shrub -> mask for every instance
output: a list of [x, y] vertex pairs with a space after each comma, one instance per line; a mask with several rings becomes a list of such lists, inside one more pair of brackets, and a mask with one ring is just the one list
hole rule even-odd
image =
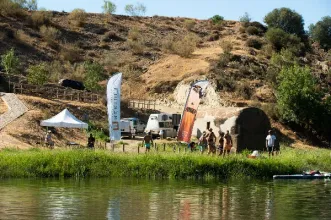
[[239, 19], [243, 27], [247, 27], [249, 24], [251, 20], [251, 19], [250, 15], [246, 12], [245, 13], [242, 17], [239, 18], [241, 19]]
[[68, 17], [71, 22], [72, 23], [76, 26], [81, 27], [85, 23], [87, 18], [87, 14], [84, 9], [74, 9], [69, 15]]
[[113, 2], [109, 1], [107, 1], [105, 0], [104, 3], [104, 4], [102, 8], [103, 8], [103, 12], [106, 14], [112, 14], [116, 12], [116, 6]]
[[236, 87], [236, 81], [232, 78], [222, 74], [216, 76], [216, 80], [217, 90], [222, 90], [227, 92], [231, 92], [235, 91]]
[[267, 31], [265, 36], [266, 36], [267, 41], [271, 44], [276, 51], [279, 51], [284, 48], [291, 48], [291, 50], [297, 54], [301, 53], [302, 50], [304, 46], [301, 42], [300, 38], [294, 35], [288, 34], [284, 31], [281, 29], [277, 28], [277, 29], [272, 28]]
[[190, 35], [187, 35], [182, 39], [178, 41], [174, 42], [172, 49], [173, 49], [175, 53], [183, 57], [188, 57], [193, 53], [196, 48], [197, 40], [196, 36], [192, 34], [188, 34]]
[[286, 49], [283, 49], [279, 52], [281, 53], [273, 53], [273, 54], [270, 60], [270, 64], [271, 64], [280, 69], [281, 69], [284, 67], [288, 67], [293, 66], [299, 63], [299, 62], [298, 58], [294, 56], [294, 55], [290, 50]]
[[300, 37], [304, 35], [305, 31], [304, 30], [304, 21], [301, 15], [296, 12], [295, 11], [288, 8], [281, 8], [279, 9], [275, 9], [271, 12], [269, 13], [265, 16], [264, 21], [270, 28], [277, 28], [281, 29], [287, 33], [291, 34], [295, 34]]
[[43, 25], [48, 25], [50, 23], [52, 16], [51, 12], [45, 11], [36, 11], [32, 13], [31, 18], [31, 23], [35, 28], [39, 27]]
[[228, 63], [228, 66], [231, 68], [235, 69], [239, 69], [241, 65], [240, 62], [236, 61], [232, 61]]
[[133, 28], [129, 30], [128, 35], [128, 39], [129, 39], [133, 41], [141, 40], [143, 36], [140, 31], [137, 27], [133, 27]]
[[184, 21], [184, 27], [188, 30], [192, 30], [194, 27], [196, 23], [194, 20], [188, 19]]
[[49, 45], [53, 45], [57, 39], [59, 37], [60, 33], [57, 28], [52, 27], [48, 27], [44, 25], [40, 28], [40, 32], [43, 37], [47, 42]]
[[49, 77], [49, 74], [47, 70], [47, 66], [45, 63], [41, 63], [41, 64], [29, 66], [28, 71], [28, 83], [36, 85], [42, 85], [46, 83]]
[[133, 54], [143, 54], [145, 47], [143, 41], [139, 40], [133, 41], [135, 40], [129, 40], [128, 39], [127, 44], [132, 51]]
[[223, 23], [224, 19], [225, 18], [219, 15], [215, 15], [211, 18], [210, 19], [214, 25]]
[[56, 60], [52, 62], [48, 64], [47, 64], [49, 75], [50, 73], [50, 77], [49, 78], [51, 82], [53, 82], [57, 83], [62, 77], [65, 72], [65, 69], [61, 62], [57, 60]]
[[314, 25], [312, 25], [309, 27], [310, 35], [314, 41], [318, 42], [322, 48], [327, 50], [331, 49], [331, 17], [329, 16], [325, 16], [327, 17], [323, 17], [321, 21], [318, 22]]
[[261, 48], [263, 44], [258, 38], [252, 38], [254, 37], [250, 38], [246, 41], [246, 46], [255, 48], [256, 49], [261, 49]]
[[261, 50], [262, 54], [268, 58], [270, 58], [272, 55], [274, 51], [273, 52], [273, 48], [272, 45], [268, 44], [267, 44], [263, 45], [263, 46]]
[[84, 83], [85, 87], [89, 90], [94, 91], [100, 90], [101, 86], [97, 83], [102, 80], [103, 68], [99, 63], [86, 62], [84, 65], [85, 71], [85, 76]]
[[80, 57], [81, 50], [73, 45], [67, 44], [63, 46], [60, 53], [60, 57], [65, 61], [69, 61], [71, 63], [77, 62], [77, 61], [81, 60], [81, 55]]
[[1, 57], [1, 67], [2, 65], [4, 69], [6, 74], [8, 75], [9, 79], [9, 86], [10, 84], [10, 79], [11, 75], [12, 75], [18, 72], [19, 64], [19, 59], [15, 54], [15, 52], [13, 48], [12, 49], [8, 51], [3, 55]]
[[146, 12], [146, 6], [141, 3], [136, 3], [136, 5], [130, 4], [126, 5], [125, 7], [125, 11], [128, 15], [133, 16], [143, 16]]
[[0, 0], [0, 14], [4, 15], [5, 16], [10, 16], [20, 18], [20, 17], [24, 17], [26, 14], [24, 10], [22, 9], [22, 5], [21, 5], [10, 0]]
[[219, 66], [217, 67], [226, 67], [229, 63], [231, 60], [232, 55], [229, 53], [224, 53], [222, 54], [221, 54], [217, 65]]
[[252, 90], [249, 85], [249, 84], [245, 82], [246, 83], [243, 83], [238, 86], [237, 87], [237, 95], [238, 95], [247, 100], [251, 98], [252, 94]]
[[119, 41], [123, 41], [123, 39], [119, 36], [118, 36], [116, 32], [110, 31], [108, 32], [106, 32], [102, 38], [101, 40], [104, 42]]
[[250, 26], [246, 28], [246, 33], [250, 35], [259, 35], [260, 33], [259, 29], [253, 26]]
[[224, 53], [231, 53], [231, 52], [233, 49], [233, 43], [230, 41], [228, 41], [224, 40], [220, 42], [220, 46], [222, 47]]
[[239, 32], [243, 34], [244, 33], [246, 33], [246, 28], [242, 26], [240, 26], [239, 31]]
[[218, 33], [214, 33], [210, 35], [208, 39], [208, 41], [216, 41], [220, 39], [220, 35]]

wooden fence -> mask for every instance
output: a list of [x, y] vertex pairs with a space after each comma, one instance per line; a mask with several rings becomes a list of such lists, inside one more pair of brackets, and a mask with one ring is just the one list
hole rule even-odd
[[129, 108], [136, 109], [146, 109], [155, 110], [156, 108], [156, 101], [154, 100], [138, 99], [131, 99], [133, 100], [129, 100]]
[[39, 86], [26, 84], [22, 84], [12, 83], [11, 86], [13, 92], [16, 93], [28, 95], [41, 97], [49, 99], [57, 99], [74, 101], [87, 102], [94, 103], [98, 103], [100, 102], [102, 98], [99, 94], [95, 94], [93, 93], [80, 90], [73, 90], [75, 89], [57, 87]]

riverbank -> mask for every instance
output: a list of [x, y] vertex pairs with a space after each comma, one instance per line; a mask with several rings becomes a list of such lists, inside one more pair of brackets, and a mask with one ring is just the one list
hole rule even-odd
[[112, 153], [108, 151], [98, 150], [94, 151], [88, 150], [43, 150], [37, 149], [25, 150], [5, 149], [0, 152], [0, 178], [49, 177], [75, 177], [79, 178], [88, 177], [127, 177], [150, 178], [181, 178], [185, 179], [192, 178], [239, 178], [243, 177], [256, 178], [272, 178], [273, 175], [280, 174], [291, 174], [300, 173], [304, 170], [317, 169], [325, 171], [331, 171], [331, 163], [330, 150], [301, 150], [288, 148], [279, 155], [269, 159], [264, 154], [262, 159], [249, 159], [243, 154], [233, 155], [225, 158], [214, 156], [201, 155], [197, 153], [151, 153], [147, 155]]

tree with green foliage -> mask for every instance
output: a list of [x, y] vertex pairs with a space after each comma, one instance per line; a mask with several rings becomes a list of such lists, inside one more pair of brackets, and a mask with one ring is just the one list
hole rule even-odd
[[277, 89], [277, 105], [280, 112], [281, 118], [285, 121], [289, 122], [293, 122], [305, 127], [311, 130], [313, 126], [315, 127], [320, 124], [320, 113], [321, 115], [323, 93], [318, 90], [317, 87], [316, 81], [312, 75], [309, 67], [300, 67], [297, 65], [289, 67], [284, 67], [281, 71], [278, 78], [279, 82], [279, 85]]
[[107, 1], [105, 0], [104, 3], [103, 7], [102, 5], [103, 11], [105, 14], [112, 14], [116, 12], [116, 8], [117, 8], [116, 6], [113, 2], [109, 1]]
[[19, 59], [15, 54], [15, 52], [13, 48], [12, 49], [8, 51], [3, 55], [1, 57], [1, 64], [3, 67], [9, 79], [9, 91], [10, 89], [10, 85], [11, 81], [10, 80], [12, 75], [16, 73], [18, 73], [17, 72], [19, 68]]
[[240, 17], [239, 21], [241, 22], [243, 27], [248, 27], [251, 20], [251, 17], [250, 16], [246, 11], [244, 15]]
[[278, 53], [273, 53], [273, 54], [270, 60], [270, 64], [280, 69], [284, 68], [285, 67], [289, 67], [300, 64], [299, 63], [299, 59], [289, 50], [287, 49], [283, 49]]
[[329, 16], [325, 16], [327, 17], [323, 17], [321, 21], [318, 22], [314, 25], [310, 25], [309, 29], [309, 33], [311, 37], [314, 41], [318, 42], [322, 48], [327, 50], [331, 49], [331, 17]]
[[300, 37], [301, 37], [305, 34], [304, 27], [304, 21], [302, 16], [293, 10], [292, 10], [288, 8], [278, 8], [280, 9], [275, 9], [271, 12], [266, 15], [263, 21], [267, 24], [269, 28], [279, 28], [290, 34], [295, 34]]
[[101, 86], [97, 83], [102, 80], [102, 75], [104, 70], [102, 66], [98, 63], [94, 62], [87, 62], [84, 64], [85, 74], [84, 84], [87, 90], [95, 91], [100, 90]]
[[40, 63], [42, 64], [33, 65], [29, 66], [28, 70], [28, 83], [31, 84], [38, 85], [42, 85], [46, 83], [49, 77], [49, 74], [47, 66], [45, 63]]
[[214, 25], [222, 23], [224, 21], [224, 17], [219, 15], [215, 15], [211, 18], [210, 19]]
[[304, 44], [302, 43], [300, 38], [293, 34], [289, 34], [287, 33], [283, 30], [279, 28], [271, 28], [266, 32], [265, 36], [267, 40], [272, 46], [276, 51], [281, 51], [283, 48], [291, 50], [294, 54], [298, 55], [302, 53], [304, 49]]
[[146, 12], [146, 6], [141, 3], [136, 3], [136, 5], [130, 4], [126, 5], [125, 7], [125, 11], [128, 15], [133, 16], [143, 16]]

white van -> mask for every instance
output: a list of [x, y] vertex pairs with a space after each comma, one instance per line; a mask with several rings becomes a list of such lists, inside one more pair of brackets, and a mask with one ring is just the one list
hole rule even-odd
[[120, 120], [120, 125], [121, 135], [122, 137], [124, 136], [128, 136], [126, 137], [132, 138], [131, 127], [130, 122], [125, 120]]
[[[177, 136], [177, 131], [179, 126], [180, 120], [180, 115], [176, 114], [173, 114], [161, 113], [159, 114], [151, 114], [148, 120], [147, 125], [145, 131], [146, 133], [151, 132], [152, 136], [155, 137], [159, 137], [160, 130], [163, 130], [164, 133], [164, 137], [171, 137], [173, 138]], [[175, 119], [172, 117], [176, 117], [176, 120], [172, 120]]]
[[135, 118], [124, 118], [120, 120], [130, 121], [128, 122], [130, 122], [130, 126], [136, 130], [136, 133], [143, 133], [145, 130], [146, 126], [147, 125], [140, 120], [141, 119]]

